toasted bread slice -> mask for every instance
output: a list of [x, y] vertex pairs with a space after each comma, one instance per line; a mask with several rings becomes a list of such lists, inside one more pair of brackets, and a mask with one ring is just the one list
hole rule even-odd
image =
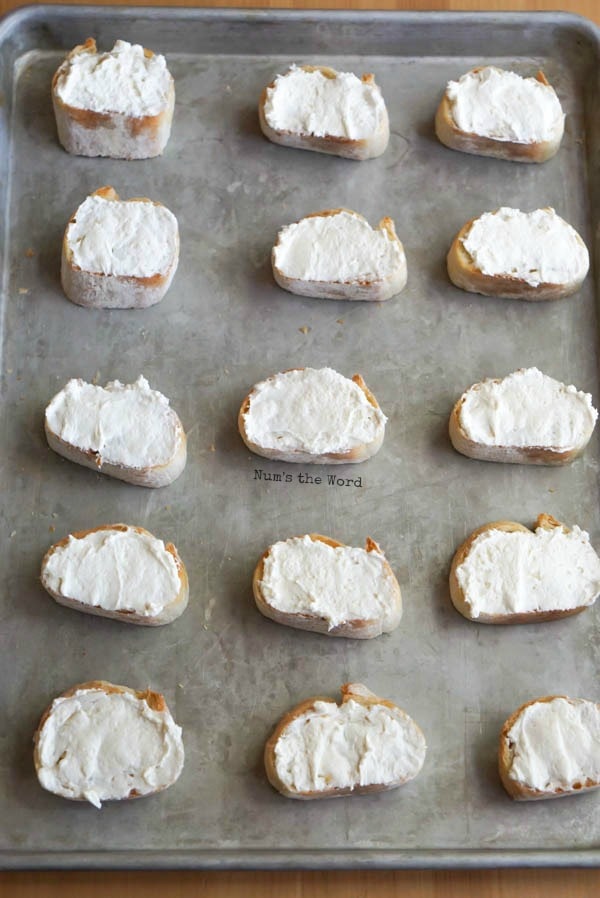
[[111, 51], [99, 53], [94, 39], [90, 38], [70, 51], [55, 73], [52, 82], [52, 97], [57, 126], [59, 141], [68, 153], [85, 156], [102, 156], [126, 159], [146, 159], [162, 154], [170, 135], [175, 99], [174, 83], [163, 57], [139, 46], [118, 40]]
[[562, 465], [572, 462], [584, 449], [592, 434], [598, 414], [591, 402], [591, 395], [567, 386], [545, 375], [536, 368], [519, 370], [501, 379], [487, 379], [470, 387], [456, 403], [450, 416], [449, 431], [452, 444], [457, 451], [471, 458], [488, 461], [523, 464]]
[[339, 705], [329, 698], [315, 697], [305, 700], [282, 717], [265, 746], [264, 760], [267, 776], [271, 785], [285, 797], [304, 800], [326, 798], [391, 790], [413, 779], [420, 771], [425, 759], [426, 745], [423, 733], [411, 717], [392, 702], [379, 698], [363, 685], [358, 683], [341, 686], [342, 701]]
[[542, 163], [557, 153], [564, 131], [564, 114], [557, 95], [541, 71], [534, 77], [524, 78], [515, 73], [491, 66], [475, 68], [461, 77], [457, 82], [449, 81], [435, 117], [435, 128], [438, 139], [447, 147], [467, 153], [526, 163]]
[[145, 378], [141, 375], [135, 383], [126, 385], [114, 380], [103, 388], [74, 378], [50, 401], [45, 414], [45, 431], [49, 446], [56, 452], [68, 459], [96, 471], [140, 486], [159, 487], [168, 485], [182, 473], [187, 459], [186, 438], [181, 422], [164, 395], [150, 388]]
[[402, 290], [407, 281], [407, 266], [403, 246], [396, 234], [393, 220], [387, 217], [382, 219], [377, 228], [372, 229], [365, 218], [358, 213], [342, 208], [314, 213], [280, 230], [272, 254], [272, 265], [275, 281], [284, 289], [296, 294], [321, 298], [382, 301], [390, 298]]
[[600, 704], [584, 699], [572, 699], [563, 695], [551, 695], [529, 701], [516, 710], [504, 724], [500, 733], [498, 760], [501, 781], [511, 798], [518, 800], [536, 800], [556, 798], [583, 793], [600, 787]]
[[55, 699], [43, 714], [34, 736], [34, 763], [40, 784], [54, 794], [75, 801], [88, 801], [99, 809], [104, 801], [138, 798], [154, 794], [167, 788], [177, 780], [183, 768], [184, 754], [181, 728], [175, 724], [162, 694], [149, 690], [139, 691], [100, 680], [96, 680], [74, 686]]
[[179, 237], [177, 219], [166, 207], [147, 198], [133, 198], [122, 202], [113, 187], [107, 186], [95, 191], [79, 206], [67, 225], [62, 243], [61, 281], [66, 297], [76, 304], [92, 308], [146, 308], [159, 302], [167, 292], [177, 268], [179, 253]]
[[294, 368], [274, 375], [254, 386], [242, 403], [238, 418], [238, 427], [243, 440], [250, 450], [261, 456], [280, 461], [321, 464], [336, 464], [359, 463], [373, 456], [382, 445], [387, 419], [360, 374], [354, 375], [351, 380], [330, 369]]
[[372, 74], [364, 74], [361, 79], [351, 73], [338, 72], [327, 66], [291, 66], [287, 73], [278, 76], [263, 90], [259, 102], [259, 122], [264, 135], [274, 143], [293, 148], [310, 150], [361, 161], [381, 155], [387, 147], [389, 140], [389, 120], [384, 100]]
[[590, 544], [589, 535], [576, 526], [570, 529], [549, 515], [540, 514], [533, 531], [516, 522], [500, 521], [487, 524], [474, 531], [455, 553], [450, 571], [450, 593], [454, 606], [467, 619], [483, 623], [504, 624], [550, 621], [579, 613], [594, 603], [600, 592], [600, 559]]

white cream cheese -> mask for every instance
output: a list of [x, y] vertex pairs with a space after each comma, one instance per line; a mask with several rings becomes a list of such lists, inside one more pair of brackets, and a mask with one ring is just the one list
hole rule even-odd
[[263, 577], [260, 586], [264, 598], [272, 607], [285, 613], [310, 615], [326, 619], [330, 629], [348, 621], [396, 618], [399, 600], [399, 590], [383, 555], [377, 552], [348, 546], [334, 547], [306, 535], [278, 542], [271, 547], [264, 563]]
[[273, 253], [274, 264], [286, 277], [311, 281], [356, 283], [381, 281], [406, 265], [404, 252], [400, 242], [391, 238], [384, 228], [373, 229], [364, 218], [344, 210], [332, 215], [317, 215], [307, 217], [280, 230]]
[[64, 545], [56, 547], [47, 558], [42, 571], [43, 585], [55, 593], [87, 605], [96, 606], [108, 611], [129, 611], [140, 615], [155, 616], [176, 599], [181, 587], [181, 583], [176, 562], [172, 554], [166, 550], [164, 542], [146, 531], [140, 531], [132, 527], [124, 529], [101, 529], [93, 531], [80, 538], [70, 535]]
[[575, 525], [570, 532], [565, 532], [561, 526], [548, 529], [538, 527], [535, 532], [488, 530], [480, 534], [473, 542], [465, 560], [456, 570], [456, 576], [472, 617], [476, 619], [481, 615], [502, 615], [567, 610], [593, 604], [600, 591], [600, 559], [592, 547], [587, 533]]
[[46, 410], [46, 423], [50, 430], [64, 441], [82, 450], [97, 453], [99, 462], [135, 468], [146, 468], [167, 464], [177, 452], [181, 438], [181, 426], [177, 415], [169, 406], [169, 400], [160, 392], [152, 390], [144, 377], [140, 376], [135, 383], [126, 385], [114, 380], [102, 388], [79, 379], [71, 379], [51, 401]]
[[168, 104], [173, 82], [162, 55], [146, 56], [142, 46], [117, 40], [112, 50], [103, 53], [84, 51], [69, 56], [59, 69], [56, 85], [57, 96], [68, 106], [100, 113], [116, 113], [134, 117], [153, 116], [160, 114]]
[[107, 275], [145, 278], [167, 273], [177, 262], [179, 246], [177, 218], [166, 207], [151, 202], [110, 200], [96, 195], [87, 197], [77, 210], [73, 221], [67, 226], [66, 243], [72, 253], [72, 263], [82, 270]]
[[600, 709], [597, 704], [587, 700], [557, 697], [548, 702], [535, 702], [524, 709], [506, 735], [513, 759], [508, 774], [510, 778], [529, 788], [545, 792], [560, 790], [576, 790], [589, 780], [600, 783]]
[[320, 137], [330, 136], [360, 140], [372, 137], [386, 120], [387, 114], [384, 101], [377, 85], [364, 82], [352, 73], [337, 72], [334, 78], [328, 78], [318, 70], [310, 72], [293, 65], [286, 74], [277, 76], [273, 87], [268, 88], [264, 112], [268, 125], [275, 130]]
[[41, 786], [56, 794], [71, 799], [85, 799], [100, 809], [102, 801], [125, 799], [134, 790], [141, 795], [147, 795], [171, 785], [180, 775], [185, 760], [180, 726], [176, 725], [169, 711], [154, 711], [145, 701], [128, 692], [107, 694], [103, 689], [77, 690], [73, 696], [56, 698], [39, 735], [37, 744], [38, 776]]
[[459, 411], [460, 425], [468, 439], [482, 445], [513, 447], [546, 447], [557, 452], [569, 451], [585, 442], [592, 433], [598, 414], [591, 402], [591, 395], [577, 390], [573, 385], [567, 386], [545, 375], [536, 368], [519, 370], [498, 381], [489, 379], [473, 386], [463, 396]]
[[335, 788], [353, 788], [375, 784], [396, 784], [414, 778], [423, 766], [426, 750], [425, 740], [422, 733], [411, 718], [399, 709], [380, 704], [366, 705], [351, 699], [339, 706], [329, 701], [316, 701], [311, 709], [295, 719], [283, 730], [275, 746], [275, 767], [278, 776], [288, 789], [299, 792], [323, 791]]
[[381, 435], [387, 419], [381, 410], [370, 403], [364, 392], [356, 383], [329, 368], [320, 369], [304, 368], [279, 373], [256, 385], [250, 395], [249, 408], [244, 417], [246, 434], [250, 441], [261, 447], [283, 451], [304, 451], [311, 454], [344, 453], [358, 446], [372, 443]]
[[455, 124], [461, 131], [499, 140], [526, 144], [557, 140], [562, 137], [564, 126], [564, 116], [560, 102], [553, 88], [532, 77], [524, 78], [515, 73], [491, 66], [487, 66], [464, 74], [458, 81], [449, 81], [446, 90]]
[[503, 207], [494, 212], [484, 214], [475, 220], [465, 237], [461, 241], [476, 268], [488, 276], [506, 276], [521, 280], [534, 287], [540, 284], [567, 284], [584, 280], [589, 267], [589, 256], [587, 248], [574, 228], [556, 214], [553, 208], [542, 208], [528, 213], [507, 207]]

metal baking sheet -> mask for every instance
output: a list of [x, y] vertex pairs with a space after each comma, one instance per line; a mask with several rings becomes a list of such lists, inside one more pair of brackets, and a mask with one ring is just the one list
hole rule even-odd
[[[447, 419], [456, 397], [472, 382], [532, 365], [599, 398], [595, 274], [576, 297], [550, 305], [470, 296], [449, 285], [443, 260], [454, 234], [468, 218], [499, 206], [554, 206], [596, 249], [599, 203], [598, 30], [583, 20], [563, 15], [264, 12], [57, 7], [25, 8], [0, 25], [2, 92], [0, 148], [3, 249], [2, 313], [0, 687], [3, 727], [0, 735], [1, 865], [8, 867], [364, 867], [600, 864], [600, 800], [596, 794], [555, 802], [516, 804], [507, 799], [496, 773], [496, 740], [503, 720], [526, 699], [555, 692], [598, 699], [600, 631], [596, 609], [553, 624], [493, 628], [467, 623], [450, 605], [447, 583], [452, 552], [475, 526], [501, 517], [531, 523], [542, 510], [589, 530], [600, 547], [598, 492], [600, 434], [594, 436], [583, 458], [562, 470], [491, 464], [466, 459], [450, 449]], [[95, 808], [58, 799], [39, 788], [32, 768], [31, 737], [46, 703], [72, 684], [94, 678], [162, 690], [184, 732], [186, 763], [180, 782], [158, 797]], [[311, 694], [336, 694], [345, 681], [360, 681], [404, 707], [422, 726], [430, 748], [419, 779], [396, 792], [302, 804], [281, 798], [266, 782], [261, 761], [263, 744], [281, 713]], [[163, 158], [139, 162], [69, 157], [57, 143], [49, 93], [50, 78], [65, 51], [92, 34], [103, 48], [122, 37], [165, 53], [176, 81], [177, 101], [172, 137]], [[370, 535], [382, 544], [403, 588], [405, 616], [395, 633], [367, 642], [328, 638], [275, 625], [256, 612], [251, 595], [251, 573], [263, 549], [277, 539], [313, 530], [358, 546]], [[69, 377], [129, 381], [142, 373], [171, 399], [189, 434], [188, 468], [175, 484], [155, 492], [111, 480], [60, 459], [45, 444], [42, 425], [44, 405]], [[235, 430], [238, 405], [253, 383], [281, 369], [299, 365], [331, 366], [344, 374], [362, 373], [389, 418], [384, 446], [375, 458], [347, 469], [276, 464], [250, 455]], [[164, 302], [146, 311], [90, 311], [68, 303], [59, 285], [60, 242], [68, 217], [87, 194], [108, 183], [125, 197], [145, 195], [163, 202], [179, 217], [182, 245], [179, 270]], [[49, 544], [71, 531], [117, 521], [139, 524], [177, 545], [190, 573], [191, 602], [184, 616], [167, 628], [146, 630], [76, 613], [52, 603], [38, 582], [39, 561]], [[269, 251], [279, 227], [317, 209], [350, 206], [374, 222], [392, 215], [408, 255], [409, 281], [403, 293], [383, 305], [296, 298], [275, 287], [269, 269]], [[451, 152], [434, 140], [433, 115], [446, 81], [480, 62], [494, 62], [528, 74], [542, 66], [567, 111], [566, 135], [558, 156], [542, 166], [518, 165]], [[255, 107], [261, 88], [291, 62], [327, 62], [342, 70], [375, 72], [390, 111], [392, 137], [384, 156], [362, 164], [271, 145], [260, 135]]]

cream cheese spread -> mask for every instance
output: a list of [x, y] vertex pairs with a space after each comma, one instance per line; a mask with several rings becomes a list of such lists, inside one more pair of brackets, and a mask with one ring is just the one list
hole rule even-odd
[[383, 555], [377, 552], [348, 546], [334, 547], [306, 535], [278, 542], [273, 545], [264, 561], [263, 577], [260, 586], [263, 597], [273, 608], [286, 613], [309, 615], [326, 619], [330, 629], [349, 621], [397, 618], [400, 595], [398, 586]]
[[380, 437], [387, 419], [381, 410], [370, 403], [362, 389], [354, 382], [329, 368], [320, 369], [304, 368], [279, 373], [256, 385], [251, 392], [249, 407], [244, 417], [247, 438], [259, 447], [282, 451], [302, 451], [316, 455], [347, 452], [355, 447], [370, 444]]
[[147, 278], [159, 274], [165, 275], [177, 262], [179, 247], [178, 227], [176, 217], [164, 206], [146, 201], [127, 201], [111, 200], [92, 194], [80, 205], [66, 232], [66, 243], [72, 254], [72, 263], [82, 270], [106, 275]]
[[126, 611], [151, 617], [159, 615], [164, 608], [175, 600], [182, 588], [175, 557], [166, 550], [164, 542], [146, 531], [128, 527], [124, 529], [100, 529], [92, 531], [79, 539], [70, 534], [65, 544], [56, 546], [46, 559], [42, 572], [42, 582], [45, 587], [55, 593], [89, 606], [97, 606], [108, 611]]
[[307, 217], [280, 230], [273, 254], [273, 263], [286, 277], [311, 281], [356, 283], [382, 281], [407, 264], [401, 243], [397, 239], [393, 239], [384, 228], [373, 229], [363, 217], [343, 210], [333, 215], [316, 215]]
[[575, 790], [584, 786], [588, 780], [600, 784], [600, 709], [598, 705], [588, 700], [557, 697], [549, 701], [541, 701], [530, 704], [521, 712], [507, 734], [512, 760], [508, 773], [510, 778], [531, 789], [546, 792], [561, 790]]
[[351, 699], [339, 706], [333, 702], [319, 700], [307, 711], [286, 726], [275, 745], [275, 768], [278, 776], [288, 789], [298, 792], [315, 792], [333, 789], [353, 789], [359, 786], [399, 784], [415, 777], [423, 766], [426, 750], [423, 734], [411, 718], [399, 709], [376, 703], [368, 706]]
[[556, 214], [553, 208], [542, 208], [528, 213], [507, 207], [503, 207], [494, 212], [484, 214], [475, 220], [461, 241], [476, 268], [488, 276], [505, 276], [521, 280], [534, 287], [540, 284], [568, 284], [584, 280], [589, 267], [589, 256], [587, 248], [574, 228]]
[[167, 106], [174, 81], [167, 68], [165, 58], [161, 55], [146, 56], [142, 46], [117, 39], [112, 50], [103, 53], [84, 51], [70, 55], [60, 67], [56, 83], [56, 93], [63, 103], [74, 108], [101, 113], [116, 113], [134, 117], [159, 115]]
[[140, 795], [151, 794], [172, 784], [180, 775], [184, 760], [181, 728], [175, 724], [169, 712], [152, 710], [146, 701], [128, 692], [107, 694], [103, 689], [90, 688], [76, 691], [73, 696], [56, 698], [38, 736], [36, 754], [39, 763], [38, 776], [41, 785], [49, 791], [69, 799], [85, 799], [100, 809], [102, 801], [126, 799], [133, 790]]
[[456, 125], [461, 131], [495, 139], [499, 141], [509, 141], [524, 144], [560, 140], [564, 129], [564, 114], [559, 100], [553, 88], [532, 77], [525, 78], [515, 73], [491, 66], [465, 73], [458, 81], [450, 81], [445, 91], [450, 102], [452, 116]]
[[575, 525], [568, 533], [561, 526], [548, 529], [539, 526], [534, 532], [518, 531], [486, 530], [473, 541], [465, 560], [456, 570], [456, 576], [472, 618], [477, 619], [481, 615], [502, 615], [569, 610], [593, 604], [600, 592], [600, 559], [591, 545], [589, 535]]
[[489, 379], [473, 386], [463, 395], [459, 412], [460, 426], [468, 439], [481, 445], [512, 447], [544, 447], [557, 452], [571, 451], [585, 443], [593, 431], [598, 414], [591, 401], [591, 395], [577, 390], [573, 385], [567, 386], [545, 375], [536, 368], [519, 370], [498, 381]]
[[46, 410], [46, 426], [62, 440], [82, 450], [97, 453], [99, 465], [105, 463], [135, 468], [146, 468], [167, 464], [177, 452], [181, 441], [181, 425], [176, 414], [169, 406], [169, 400], [160, 392], [152, 390], [144, 377], [140, 376], [135, 383], [126, 385], [118, 381], [109, 382], [105, 388], [72, 378], [51, 401]]
[[308, 71], [293, 65], [286, 74], [277, 76], [273, 87], [268, 88], [264, 111], [266, 122], [274, 130], [321, 137], [329, 136], [359, 140], [371, 138], [387, 119], [386, 107], [378, 85], [364, 82], [352, 73], [337, 72], [334, 77], [326, 77], [320, 70]]

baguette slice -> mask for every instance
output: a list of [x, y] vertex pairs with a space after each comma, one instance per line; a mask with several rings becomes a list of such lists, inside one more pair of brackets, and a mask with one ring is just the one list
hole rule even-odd
[[147, 198], [133, 198], [122, 202], [113, 187], [104, 186], [87, 197], [70, 219], [63, 238], [61, 268], [61, 284], [66, 295], [73, 303], [90, 308], [146, 308], [159, 302], [168, 290], [178, 265], [179, 249], [179, 237], [177, 219], [166, 207]]
[[138, 798], [154, 794], [167, 788], [177, 780], [183, 768], [184, 752], [180, 727], [175, 724], [162, 694], [149, 690], [139, 691], [100, 680], [95, 680], [74, 686], [55, 699], [43, 714], [34, 736], [34, 765], [41, 786], [59, 796], [76, 801], [88, 801], [100, 810], [103, 801]]
[[291, 66], [287, 74], [279, 75], [263, 90], [259, 102], [259, 122], [264, 135], [272, 142], [288, 147], [315, 151], [361, 161], [381, 155], [387, 147], [389, 140], [389, 120], [384, 100], [372, 74], [364, 74], [361, 79], [350, 73], [338, 72], [327, 66]]
[[377, 228], [372, 229], [362, 215], [351, 210], [341, 208], [314, 213], [280, 230], [272, 254], [272, 264], [274, 279], [282, 288], [296, 294], [321, 298], [381, 301], [388, 299], [401, 291], [407, 283], [407, 266], [403, 246], [396, 234], [393, 220], [388, 217], [382, 219]]
[[555, 300], [574, 294], [581, 286], [589, 269], [589, 253], [580, 235], [549, 206], [530, 213], [504, 207], [466, 222], [455, 238], [447, 257], [448, 273], [451, 281], [460, 289], [485, 295], [534, 301]]
[[134, 384], [125, 385], [118, 381], [109, 382], [104, 388], [76, 379], [71, 379], [47, 406], [45, 416], [45, 430], [48, 444], [54, 451], [68, 459], [96, 471], [136, 485], [156, 488], [170, 484], [181, 474], [185, 466], [187, 454], [185, 432], [177, 414], [170, 408], [168, 399], [160, 392], [152, 390], [144, 377], [140, 376]]
[[545, 375], [536, 368], [519, 370], [501, 379], [487, 379], [470, 387], [456, 403], [450, 416], [449, 429], [450, 440], [457, 451], [471, 458], [487, 461], [522, 464], [563, 465], [571, 462], [582, 453], [592, 434], [598, 414], [591, 402], [591, 395], [565, 385]]
[[515, 800], [537, 800], [564, 797], [600, 788], [600, 704], [584, 699], [572, 699], [563, 695], [551, 695], [529, 701], [516, 710], [503, 725], [500, 736], [498, 758], [500, 778], [508, 794]]
[[257, 607], [264, 616], [282, 624], [331, 636], [368, 639], [392, 631], [399, 625], [402, 614], [402, 602], [399, 584], [377, 543], [367, 537], [365, 550], [349, 547], [331, 538], [317, 534], [309, 534], [274, 544], [267, 549], [257, 564], [253, 578], [253, 591]]
[[589, 542], [589, 535], [575, 526], [570, 529], [549, 515], [539, 514], [533, 532], [519, 523], [499, 520], [476, 529], [457, 550], [452, 561], [450, 576], [450, 595], [455, 608], [469, 620], [491, 624], [516, 624], [554, 620], [579, 613], [594, 603], [600, 592], [600, 559]]
[[559, 148], [564, 131], [564, 114], [556, 94], [541, 71], [533, 78], [523, 78], [515, 73], [491, 66], [475, 68], [461, 77], [457, 82], [449, 81], [435, 117], [435, 128], [438, 139], [449, 148], [467, 153], [526, 163], [542, 163], [555, 155]]
[[41, 567], [41, 582], [49, 594], [60, 604], [78, 611], [145, 626], [158, 626], [170, 623], [182, 614], [188, 604], [189, 588], [186, 569], [174, 545], [170, 543], [165, 544], [143, 528], [119, 524], [113, 524], [73, 533], [52, 545], [44, 556]]
[[163, 57], [139, 46], [118, 40], [111, 51], [98, 53], [94, 38], [88, 38], [84, 44], [76, 46], [59, 66], [52, 80], [52, 97], [57, 126], [59, 141], [68, 153], [90, 157], [102, 156], [129, 160], [151, 158], [162, 154], [170, 135], [175, 99], [174, 83]]
[[274, 375], [254, 386], [242, 403], [238, 418], [238, 427], [243, 440], [251, 451], [266, 458], [288, 462], [316, 464], [341, 464], [362, 462], [375, 454], [383, 443], [386, 418], [360, 374], [355, 374], [351, 380], [330, 369], [294, 368]]
[[391, 790], [413, 779], [420, 771], [425, 760], [426, 744], [422, 731], [407, 714], [392, 702], [379, 698], [363, 685], [357, 683], [341, 686], [342, 701], [339, 705], [329, 698], [315, 697], [305, 700], [282, 717], [265, 746], [264, 760], [267, 777], [272, 786], [285, 797], [304, 800], [326, 798]]

